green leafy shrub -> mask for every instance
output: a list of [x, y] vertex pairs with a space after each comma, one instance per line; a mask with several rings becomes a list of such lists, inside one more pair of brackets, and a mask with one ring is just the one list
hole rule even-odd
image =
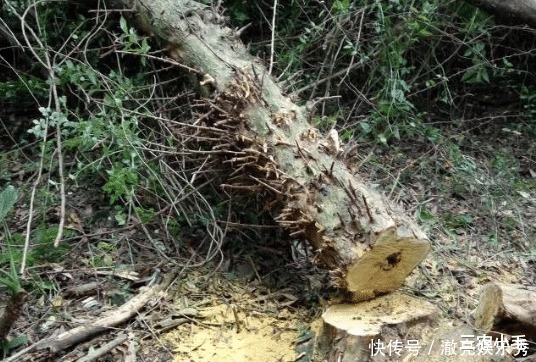
[[[441, 128], [433, 125], [436, 120], [447, 117], [447, 122], [437, 122], [446, 125], [451, 117], [457, 117], [467, 92], [486, 98], [482, 85], [496, 84], [500, 87], [524, 89], [524, 99], [528, 99], [526, 85], [532, 80], [522, 74], [534, 73], [534, 62], [530, 62], [530, 41], [525, 44], [527, 51], [515, 52], [506, 39], [512, 33], [506, 28], [495, 25], [491, 16], [471, 5], [464, 2], [431, 0], [419, 2], [409, 1], [336, 1], [303, 3], [293, 1], [277, 9], [275, 49], [276, 66], [289, 84], [289, 91], [294, 91], [307, 99], [326, 98], [316, 119], [323, 119], [339, 112], [345, 115], [338, 118], [338, 127], [353, 131], [346, 134], [363, 141], [374, 141], [384, 145], [398, 142], [403, 137], [416, 137], [437, 145], [444, 141]], [[240, 27], [247, 21], [252, 22], [251, 31], [245, 33], [244, 37], [256, 43], [256, 34], [269, 33], [272, 9], [266, 3], [255, 1], [245, 6], [241, 1], [229, 1], [231, 19]], [[272, 51], [260, 41], [257, 52], [264, 55]], [[533, 37], [529, 30], [520, 36]], [[339, 96], [331, 101], [330, 96]]]

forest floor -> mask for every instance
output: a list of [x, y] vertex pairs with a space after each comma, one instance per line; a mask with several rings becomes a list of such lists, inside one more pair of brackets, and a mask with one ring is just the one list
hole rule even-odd
[[[57, 360], [72, 361], [114, 338], [119, 330], [128, 332], [140, 361], [305, 361], [314, 360], [314, 337], [320, 325], [318, 319], [335, 291], [326, 287], [327, 273], [313, 266], [302, 244], [282, 239], [272, 240], [273, 232], [264, 232], [266, 226], [252, 227], [257, 238], [232, 238], [240, 234], [230, 234], [217, 261], [205, 263], [194, 246], [204, 232], [194, 228], [182, 231], [186, 246], [177, 251], [158, 242], [161, 230], [144, 226], [135, 218], [119, 228], [113, 216], [113, 207], [103, 200], [102, 193], [93, 184], [67, 190], [69, 215], [64, 242], [59, 249], [50, 248], [50, 240], [56, 234], [49, 228], [38, 228], [41, 242], [29, 253], [32, 263], [30, 273], [32, 289], [11, 336], [24, 335], [29, 345], [51, 334], [85, 323], [122, 304], [136, 294], [153, 274], [180, 270], [172, 286], [129, 322], [65, 353]], [[448, 142], [433, 145], [418, 139], [407, 139], [389, 148], [367, 144], [358, 146], [358, 159], [361, 177], [407, 209], [428, 232], [433, 244], [431, 253], [408, 280], [402, 291], [427, 300], [438, 306], [443, 319], [453, 324], [470, 324], [483, 286], [492, 281], [536, 286], [536, 146], [532, 137], [510, 129], [498, 123], [446, 130]], [[22, 200], [27, 200], [34, 174], [26, 170], [25, 149], [7, 148], [1, 147], [2, 177], [19, 186]], [[9, 238], [20, 244], [28, 218], [28, 202], [16, 205], [8, 228], [0, 234], [0, 242]], [[58, 207], [49, 203], [37, 209], [50, 226], [58, 220]], [[101, 361], [121, 360], [129, 348], [120, 346]], [[47, 359], [41, 354], [27, 354], [22, 360]], [[0, 300], [7, 299], [7, 290], [0, 290]], [[4, 266], [9, 257], [4, 253], [0, 260]], [[76, 288], [85, 285], [90, 287], [83, 292]]]

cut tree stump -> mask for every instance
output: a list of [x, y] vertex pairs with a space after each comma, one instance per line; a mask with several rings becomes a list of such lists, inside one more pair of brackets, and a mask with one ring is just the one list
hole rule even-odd
[[195, 121], [194, 134], [210, 156], [208, 165], [221, 174], [222, 187], [237, 196], [247, 194], [262, 199], [263, 205], [275, 215], [274, 219], [296, 239], [306, 239], [315, 249], [314, 261], [319, 265], [332, 271], [334, 285], [350, 292], [352, 300], [366, 300], [398, 289], [412, 270], [422, 261], [429, 251], [430, 243], [425, 234], [401, 211], [385, 200], [377, 191], [367, 186], [339, 156], [340, 145], [335, 131], [324, 137], [309, 123], [313, 110], [306, 106], [300, 106], [284, 94], [259, 59], [251, 56], [235, 31], [225, 26], [225, 18], [214, 8], [194, 1], [176, 0], [121, 0], [123, 4], [133, 11], [139, 28], [159, 39], [174, 60], [185, 65], [183, 69], [195, 69], [202, 87], [212, 87], [213, 97], [205, 100], [205, 112]]
[[394, 293], [376, 298], [376, 299], [355, 304], [341, 304], [330, 306], [322, 316], [323, 327], [318, 338], [318, 349], [325, 360], [345, 362], [356, 361], [395, 361], [402, 360], [412, 354], [411, 341], [418, 341], [420, 347], [425, 334], [429, 334], [437, 322], [438, 311], [436, 307], [430, 303], [401, 293]]
[[479, 305], [475, 311], [475, 327], [487, 333], [502, 333], [510, 335], [525, 335], [525, 339], [536, 342], [536, 287], [529, 287], [517, 285], [493, 283], [485, 286], [483, 290]]

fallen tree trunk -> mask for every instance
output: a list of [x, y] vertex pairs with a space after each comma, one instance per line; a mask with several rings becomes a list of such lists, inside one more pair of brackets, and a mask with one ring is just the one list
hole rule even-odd
[[352, 293], [352, 300], [366, 300], [397, 289], [427, 254], [430, 244], [424, 233], [400, 211], [391, 205], [375, 191], [364, 184], [338, 156], [339, 148], [338, 140], [335, 133], [324, 139], [308, 121], [312, 111], [296, 104], [284, 95], [260, 61], [249, 54], [236, 33], [225, 25], [222, 16], [212, 8], [193, 1], [161, 0], [157, 1], [123, 0], [123, 4], [134, 10], [139, 28], [157, 37], [166, 45], [172, 58], [199, 71], [202, 86], [211, 85], [217, 94], [207, 104], [209, 111], [197, 121], [197, 136], [210, 144], [214, 165], [224, 164], [230, 170], [222, 187], [240, 192], [264, 196], [265, 204], [278, 210], [275, 220], [290, 232], [291, 237], [307, 239], [315, 250], [314, 262], [333, 271], [335, 285]]
[[536, 28], [536, 0], [507, 0], [509, 1], [501, 0], [469, 0], [469, 2], [482, 9], [496, 16], [501, 20], [511, 23], [524, 23]]

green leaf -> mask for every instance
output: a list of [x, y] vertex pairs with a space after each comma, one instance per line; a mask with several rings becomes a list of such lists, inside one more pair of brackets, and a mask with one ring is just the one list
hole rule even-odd
[[2, 351], [5, 353], [9, 353], [9, 351], [25, 344], [29, 341], [26, 335], [20, 335], [18, 336], [13, 338], [9, 340], [5, 340], [0, 342], [0, 351]]
[[362, 121], [363, 122], [359, 122], [359, 127], [367, 134], [371, 132], [372, 128], [370, 124], [366, 122]]
[[350, 1], [348, 0], [336, 0], [331, 7], [332, 11], [339, 12], [346, 12], [349, 10], [350, 6]]
[[122, 31], [126, 34], [129, 34], [128, 27], [126, 20], [123, 16], [121, 16], [120, 21], [120, 27]]
[[18, 192], [16, 188], [10, 185], [3, 190], [0, 194], [0, 222], [4, 219], [8, 212], [11, 211], [17, 200]]

